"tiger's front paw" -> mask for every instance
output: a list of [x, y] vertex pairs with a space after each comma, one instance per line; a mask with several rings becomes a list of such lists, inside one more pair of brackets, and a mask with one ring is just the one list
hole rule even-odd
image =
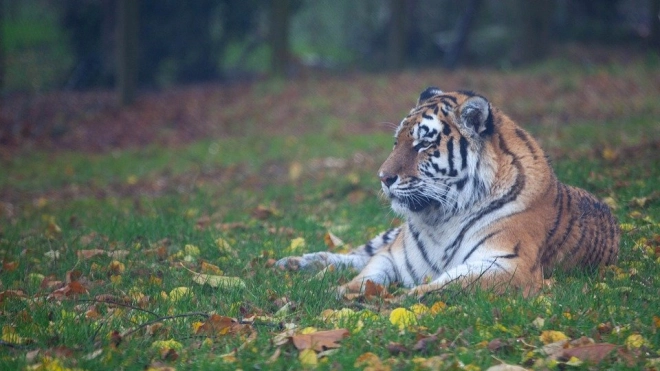
[[301, 256], [293, 256], [282, 258], [275, 263], [276, 266], [282, 269], [291, 270], [319, 270], [328, 266], [328, 262], [327, 253], [323, 252], [316, 252], [318, 253], [305, 254]]

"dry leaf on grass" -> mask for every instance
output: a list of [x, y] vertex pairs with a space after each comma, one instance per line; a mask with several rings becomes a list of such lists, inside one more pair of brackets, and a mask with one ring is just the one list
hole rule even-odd
[[235, 334], [244, 331], [249, 331], [252, 329], [250, 325], [241, 324], [236, 319], [215, 314], [213, 314], [200, 326], [195, 331], [196, 334], [203, 334], [212, 336], [219, 335]]
[[317, 351], [321, 351], [329, 349], [337, 348], [340, 346], [337, 342], [348, 336], [349, 336], [349, 331], [345, 329], [338, 329], [336, 330], [320, 331], [308, 334], [294, 334], [291, 338], [294, 345], [298, 350], [311, 349]]
[[196, 283], [202, 285], [208, 285], [214, 288], [245, 288], [246, 286], [244, 281], [237, 277], [221, 276], [218, 275], [202, 274], [195, 272], [189, 269], [184, 266], [181, 266], [193, 274], [192, 280]]

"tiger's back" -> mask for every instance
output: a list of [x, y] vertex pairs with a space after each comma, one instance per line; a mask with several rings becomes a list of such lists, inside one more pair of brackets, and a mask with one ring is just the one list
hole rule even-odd
[[346, 255], [323, 252], [282, 259], [279, 265], [293, 267], [305, 267], [311, 262], [353, 266], [362, 270], [352, 281], [341, 287], [339, 291], [361, 291], [366, 280], [384, 284], [396, 281], [413, 288], [412, 293], [419, 295], [444, 288], [449, 283], [458, 282], [465, 286], [476, 284], [494, 288], [514, 286], [526, 289], [536, 289], [555, 268], [570, 269], [579, 266], [600, 266], [614, 263], [618, 254], [619, 232], [617, 223], [607, 206], [585, 191], [559, 182], [538, 143], [525, 131], [483, 97], [470, 92], [443, 92], [436, 88], [429, 88], [420, 95], [418, 103], [402, 121], [396, 132], [394, 148], [379, 170], [383, 192], [389, 199], [394, 211], [405, 217], [406, 222], [400, 227], [387, 232]]

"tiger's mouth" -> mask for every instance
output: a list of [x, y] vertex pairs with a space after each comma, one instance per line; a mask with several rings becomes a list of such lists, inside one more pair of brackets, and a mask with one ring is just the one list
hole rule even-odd
[[400, 197], [395, 195], [391, 195], [390, 198], [392, 203], [396, 203], [413, 212], [420, 212], [424, 210], [433, 205], [437, 205], [440, 203], [436, 200], [425, 196], [410, 196]]

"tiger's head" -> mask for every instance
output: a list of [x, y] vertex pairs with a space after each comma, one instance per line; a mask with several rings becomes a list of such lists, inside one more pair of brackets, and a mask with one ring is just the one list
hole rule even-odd
[[484, 97], [465, 91], [445, 93], [434, 87], [428, 87], [420, 96], [416, 106], [401, 122], [396, 131], [394, 147], [391, 153], [380, 168], [378, 173], [384, 194], [391, 200], [393, 210], [399, 214], [408, 215], [426, 212], [437, 213], [450, 213], [467, 206], [485, 192], [487, 182], [480, 174], [489, 168], [480, 162], [481, 153], [485, 142], [491, 135], [494, 129], [493, 116], [490, 104]]

